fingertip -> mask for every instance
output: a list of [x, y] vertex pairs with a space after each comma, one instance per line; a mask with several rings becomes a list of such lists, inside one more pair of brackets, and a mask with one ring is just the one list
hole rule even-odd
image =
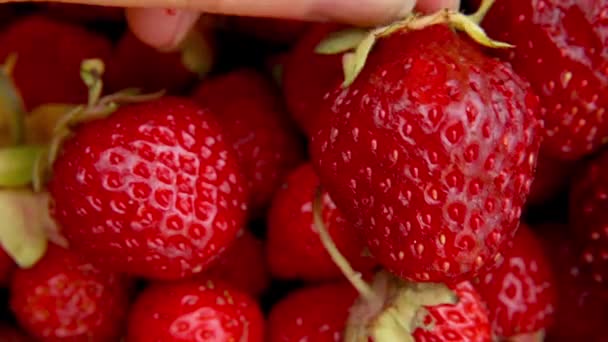
[[334, 21], [356, 24], [371, 25], [384, 24], [396, 19], [402, 18], [411, 12], [414, 8], [416, 4], [416, 0], [361, 0], [357, 1], [347, 0], [321, 0], [315, 1], [314, 12], [314, 17]]
[[126, 10], [126, 17], [130, 28], [134, 35], [138, 37], [141, 41], [155, 48], [165, 51], [170, 51], [176, 49], [198, 20], [201, 13], [194, 11], [170, 9], [150, 8], [131, 8]]
[[431, 13], [446, 8], [454, 10], [458, 10], [460, 7], [460, 0], [419, 0], [417, 6], [416, 4], [416, 9], [421, 12], [427, 13]]

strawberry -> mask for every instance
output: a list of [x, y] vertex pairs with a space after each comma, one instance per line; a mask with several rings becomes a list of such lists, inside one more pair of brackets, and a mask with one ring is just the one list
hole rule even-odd
[[26, 336], [21, 332], [14, 328], [3, 323], [0, 326], [0, 341], [7, 342], [35, 342], [31, 338]]
[[[126, 32], [118, 42], [113, 52], [112, 57], [108, 65], [107, 82], [109, 90], [117, 91], [128, 88], [137, 88], [151, 92], [166, 89], [169, 93], [176, 94], [181, 93], [196, 82], [198, 76], [195, 72], [187, 67], [183, 60], [181, 51], [171, 52], [161, 52], [143, 43], [132, 32]], [[207, 46], [205, 51], [210, 52], [212, 46]], [[211, 55], [207, 55], [208, 61], [212, 60]]]
[[577, 237], [583, 245], [583, 249], [579, 253], [581, 260], [586, 266], [591, 268], [592, 276], [596, 282], [608, 284], [608, 174], [608, 152], [603, 152], [595, 158], [589, 161], [573, 179], [570, 190], [570, 209], [571, 227]]
[[232, 151], [226, 144], [221, 129], [211, 113], [188, 100], [174, 97], [167, 97], [147, 102], [123, 106], [106, 118], [87, 122], [76, 126], [71, 137], [64, 143], [52, 167], [53, 176], [49, 183], [53, 215], [59, 224], [71, 247], [103, 266], [113, 270], [156, 279], [178, 279], [200, 273], [224, 250], [235, 240], [237, 232], [243, 227], [246, 213], [244, 182]]
[[121, 334], [128, 307], [128, 285], [124, 278], [113, 273], [103, 271], [74, 253], [51, 244], [45, 256], [32, 268], [16, 270], [12, 279], [11, 288], [10, 306], [21, 326], [39, 341], [85, 341], [89, 342], [104, 341], [116, 341]]
[[273, 306], [268, 319], [267, 342], [289, 342], [304, 341], [327, 342], [343, 341], [343, 335], [350, 308], [357, 298], [357, 293], [349, 283], [338, 282], [307, 287], [294, 291]]
[[482, 298], [488, 307], [494, 335], [500, 338], [507, 339], [522, 335], [533, 333], [541, 333], [551, 326], [556, 305], [556, 285], [554, 281], [550, 263], [545, 253], [543, 243], [527, 226], [522, 224], [514, 238], [504, 252], [504, 262], [497, 268], [481, 275], [479, 283], [476, 287]]
[[490, 324], [486, 310], [479, 295], [469, 281], [448, 286], [441, 284], [405, 282], [382, 271], [376, 277], [373, 285], [375, 292], [372, 298], [364, 296], [351, 308], [345, 336], [345, 341], [414, 341], [418, 342], [429, 341], [490, 341]]
[[[329, 119], [312, 139], [311, 154], [323, 186], [347, 218], [363, 231], [370, 251], [386, 269], [406, 280], [430, 282], [453, 282], [475, 276], [484, 267], [494, 264], [503, 245], [514, 236], [532, 179], [539, 145], [536, 112], [538, 101], [526, 82], [516, 75], [508, 65], [483, 54], [475, 43], [443, 24], [420, 27], [427, 19], [461, 18], [465, 15], [441, 12], [433, 16], [407, 21], [390, 34], [367, 35], [377, 41], [358, 77], [349, 71], [341, 88], [337, 88], [322, 107], [319, 116]], [[364, 57], [351, 52], [345, 59], [359, 66]]]
[[247, 295], [220, 282], [208, 281], [189, 281], [191, 282], [155, 284], [146, 289], [137, 299], [130, 314], [126, 342], [170, 341], [177, 342], [216, 341], [238, 341], [263, 342], [263, 328], [264, 320], [260, 309], [255, 301]]
[[253, 215], [257, 215], [265, 209], [286, 173], [298, 164], [302, 158], [302, 148], [300, 142], [288, 121], [286, 121], [280, 101], [271, 82], [252, 69], [239, 69], [203, 82], [193, 93], [193, 98], [202, 105], [209, 107], [216, 114], [224, 130], [227, 140], [231, 142], [238, 156], [244, 174], [248, 180], [250, 191], [249, 205]]
[[264, 245], [262, 241], [257, 238], [247, 230], [242, 230], [240, 235], [227, 251], [224, 252], [210, 267], [205, 273], [206, 277], [215, 277], [237, 287], [253, 296], [259, 296], [268, 286], [270, 281], [264, 254]]
[[[286, 179], [284, 184], [278, 191], [273, 200], [268, 216], [267, 247], [267, 258], [270, 270], [275, 277], [289, 279], [301, 279], [311, 281], [338, 279], [342, 278], [342, 273], [334, 263], [323, 246], [313, 220], [313, 207], [312, 203], [319, 184], [319, 180], [311, 164], [307, 163], [294, 170]], [[375, 264], [372, 258], [364, 255], [365, 243], [362, 238], [347, 222], [345, 218], [335, 206], [328, 194], [323, 192], [323, 209], [322, 214], [326, 227], [339, 250], [351, 263], [355, 269], [362, 271], [370, 271]]]
[[312, 136], [316, 131], [319, 119], [319, 108], [325, 95], [342, 81], [341, 57], [337, 55], [323, 55], [315, 53], [315, 48], [324, 37], [342, 27], [341, 25], [333, 24], [317, 24], [312, 26], [293, 47], [284, 63], [282, 83], [285, 100], [290, 113], [300, 127], [308, 136]]
[[571, 1], [549, 0], [540, 2], [531, 0], [520, 1], [498, 0], [483, 21], [484, 28], [495, 38], [515, 45], [515, 49], [506, 51], [501, 55], [511, 63], [518, 73], [529, 80], [541, 101], [541, 112], [545, 121], [542, 149], [548, 154], [559, 159], [574, 160], [598, 150], [608, 136], [608, 120], [604, 114], [608, 107], [608, 99], [601, 94], [608, 91], [608, 55], [605, 48], [608, 25], [605, 14], [608, 9], [608, 1], [603, 0], [593, 1]]
[[86, 30], [80, 26], [59, 21], [39, 15], [31, 15], [18, 19], [0, 35], [0, 61], [4, 61], [10, 54], [17, 54], [17, 62], [12, 73], [15, 82], [20, 91], [27, 109], [32, 109], [42, 104], [51, 102], [72, 103], [81, 103], [87, 101], [87, 88], [81, 81], [79, 77], [80, 63], [84, 58], [99, 58], [103, 60], [108, 60], [111, 52], [111, 42], [103, 36]]

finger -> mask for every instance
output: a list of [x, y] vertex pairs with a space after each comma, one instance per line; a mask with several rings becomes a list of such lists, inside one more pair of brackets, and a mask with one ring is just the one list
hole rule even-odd
[[416, 6], [416, 9], [422, 12], [431, 13], [441, 9], [447, 8], [451, 9], [458, 10], [460, 6], [460, 0], [419, 0]]
[[[209, 13], [225, 14], [247, 16], [276, 17], [311, 20], [334, 20], [357, 24], [374, 24], [388, 21], [409, 13], [415, 4], [416, 0], [287, 0], [144, 0], [61, 0], [65, 2], [125, 7], [172, 8], [190, 10], [196, 10]], [[0, 2], [23, 2], [32, 0], [0, 0]], [[47, 0], [35, 0], [39, 1], [49, 1]]]
[[159, 9], [155, 8], [149, 9], [127, 9], [126, 16], [132, 32], [142, 41], [147, 44], [160, 50], [167, 51], [175, 49], [195, 24], [200, 15], [197, 11]]

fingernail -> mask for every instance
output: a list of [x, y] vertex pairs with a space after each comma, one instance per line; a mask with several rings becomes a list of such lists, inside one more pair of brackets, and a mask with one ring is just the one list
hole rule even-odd
[[162, 51], [172, 51], [176, 49], [186, 36], [195, 24], [200, 15], [200, 12], [174, 9], [153, 9], [138, 8], [127, 10], [127, 18], [132, 31], [142, 41]]

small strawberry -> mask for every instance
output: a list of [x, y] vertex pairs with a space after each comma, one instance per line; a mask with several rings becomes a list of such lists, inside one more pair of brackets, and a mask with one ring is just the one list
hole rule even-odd
[[53, 165], [49, 189], [52, 200], [52, 211], [71, 247], [103, 266], [113, 270], [156, 279], [178, 279], [200, 273], [225, 249], [235, 240], [237, 232], [243, 228], [246, 212], [244, 182], [232, 151], [226, 143], [220, 127], [211, 113], [188, 100], [174, 97], [166, 97], [148, 102], [122, 106], [108, 117], [83, 123], [73, 128], [73, 134], [63, 144]]
[[608, 284], [608, 156], [608, 152], [604, 152], [588, 162], [574, 178], [570, 190], [570, 210], [571, 226], [575, 235], [584, 246], [579, 255], [582, 263], [591, 268], [592, 276], [596, 282]]
[[351, 310], [345, 333], [345, 341], [362, 342], [372, 341], [376, 342], [389, 341], [474, 341], [485, 342], [491, 340], [490, 324], [486, 310], [479, 295], [469, 282], [463, 282], [448, 286], [442, 284], [405, 282], [382, 271], [376, 276], [373, 286], [373, 297], [362, 296]]
[[129, 317], [128, 330], [126, 342], [155, 342], [159, 341], [186, 342], [209, 341], [236, 341], [263, 342], [264, 319], [257, 303], [247, 295], [222, 283], [213, 281], [193, 281], [181, 283], [154, 284], [143, 291], [134, 304]]
[[0, 34], [0, 61], [4, 61], [11, 54], [17, 54], [17, 61], [12, 72], [14, 80], [21, 93], [27, 109], [32, 109], [42, 104], [51, 102], [72, 103], [81, 103], [87, 100], [87, 87], [80, 81], [79, 72], [81, 61], [86, 58], [99, 58], [103, 60], [108, 60], [111, 52], [111, 42], [103, 36], [86, 30], [80, 26], [59, 21], [39, 15], [29, 15], [16, 21]]
[[[443, 11], [422, 18], [408, 19], [383, 31], [364, 34], [357, 50], [344, 56], [346, 75], [344, 85], [334, 91], [322, 108], [320, 116], [330, 119], [312, 139], [311, 154], [323, 186], [347, 218], [363, 231], [370, 251], [386, 269], [405, 279], [428, 282], [454, 282], [474, 276], [484, 267], [494, 263], [502, 247], [514, 236], [532, 179], [539, 145], [536, 111], [538, 102], [526, 82], [516, 75], [508, 65], [483, 54], [477, 44], [456, 32], [448, 25], [452, 20], [474, 26], [472, 19], [456, 12]], [[477, 32], [474, 38], [485, 45], [503, 47]], [[443, 21], [447, 23], [424, 26], [429, 22], [435, 23]], [[325, 48], [329, 41], [319, 46]], [[361, 51], [372, 50], [366, 55]]]
[[351, 285], [346, 283], [331, 283], [303, 288], [293, 292], [272, 307], [268, 320], [267, 342], [292, 342], [303, 341], [330, 342], [343, 341], [343, 335], [348, 317], [350, 308], [355, 302], [357, 298], [357, 293]]
[[28, 337], [21, 332], [14, 328], [4, 323], [0, 323], [0, 341], [5, 342], [36, 342], [29, 337]]
[[69, 251], [51, 244], [45, 256], [32, 268], [15, 270], [10, 291], [10, 306], [20, 324], [30, 335], [34, 336], [40, 341], [67, 341], [112, 342], [117, 340], [121, 334], [128, 307], [128, 284], [125, 279], [115, 274], [103, 271]]
[[204, 274], [204, 276], [220, 279], [234, 286], [239, 288], [253, 296], [259, 296], [268, 286], [270, 281], [265, 259], [263, 242], [254, 236], [249, 231], [244, 230], [228, 250], [225, 251], [210, 267]]
[[202, 105], [209, 108], [215, 113], [226, 135], [227, 141], [231, 142], [238, 156], [243, 173], [247, 177], [251, 196], [249, 202], [252, 215], [259, 215], [267, 206], [286, 173], [298, 164], [302, 158], [302, 146], [290, 124], [286, 119], [280, 100], [271, 82], [252, 69], [239, 69], [204, 82], [193, 92], [193, 98]]
[[[113, 52], [112, 57], [108, 64], [107, 80], [108, 90], [117, 91], [128, 88], [137, 88], [151, 92], [165, 90], [172, 94], [182, 93], [195, 83], [198, 78], [197, 73], [185, 63], [183, 51], [169, 52], [161, 52], [143, 43], [132, 32], [126, 32], [118, 42]], [[198, 49], [206, 54], [198, 57], [199, 68], [208, 70], [213, 61], [213, 46], [206, 36], [202, 35], [199, 42], [202, 46]]]
[[290, 113], [300, 127], [308, 136], [312, 136], [316, 131], [319, 119], [319, 108], [327, 92], [335, 88], [343, 79], [340, 55], [323, 55], [315, 53], [315, 47], [329, 34], [343, 27], [337, 24], [315, 24], [308, 30], [292, 49], [285, 61], [282, 78], [283, 91], [286, 103]]
[[480, 275], [476, 288], [488, 307], [494, 335], [499, 338], [506, 339], [513, 338], [519, 335], [542, 333], [552, 325], [556, 304], [556, 285], [554, 281], [550, 263], [541, 240], [534, 235], [527, 226], [522, 224], [514, 238], [504, 252], [504, 262], [495, 269]]
[[530, 0], [517, 1], [505, 0], [498, 0], [483, 21], [483, 25], [491, 36], [514, 45], [515, 49], [506, 51], [502, 54], [519, 74], [530, 81], [534, 90], [540, 97], [545, 126], [543, 131], [544, 137], [542, 149], [556, 158], [574, 160], [598, 150], [608, 137], [608, 98], [601, 95], [608, 90], [608, 54], [606, 50], [606, 36], [608, 32], [608, 21], [605, 14], [608, 10], [608, 0], [591, 1], [581, 0], [571, 1], [549, 0], [540, 1]]
[[[273, 200], [268, 216], [267, 249], [267, 258], [270, 270], [275, 277], [289, 279], [301, 279], [311, 281], [339, 279], [343, 276], [340, 269], [336, 266], [323, 246], [313, 220], [312, 203], [319, 185], [319, 180], [313, 169], [311, 164], [304, 164], [293, 171], [286, 179], [284, 184], [278, 191]], [[327, 229], [339, 250], [352, 264], [354, 268], [360, 271], [370, 271], [376, 264], [372, 258], [364, 255], [365, 249], [365, 243], [360, 235], [347, 223], [345, 218], [335, 206], [327, 193], [323, 193], [323, 207], [322, 216]]]

